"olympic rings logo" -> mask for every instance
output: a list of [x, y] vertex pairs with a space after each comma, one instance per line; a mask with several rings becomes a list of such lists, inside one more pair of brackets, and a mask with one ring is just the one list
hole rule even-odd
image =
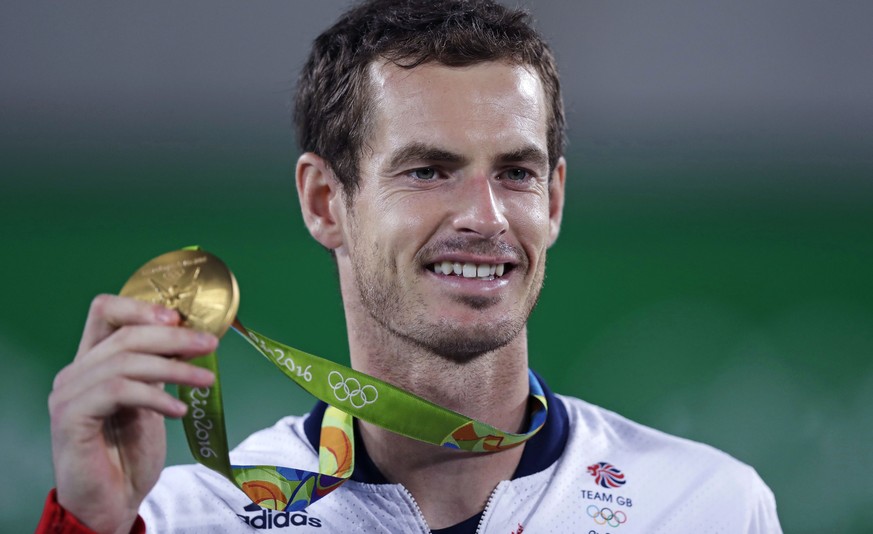
[[614, 511], [607, 507], [599, 508], [595, 505], [589, 505], [586, 511], [589, 517], [593, 518], [596, 523], [600, 525], [608, 525], [615, 528], [627, 522], [627, 516], [623, 511], [619, 510]]
[[342, 402], [347, 400], [354, 407], [360, 409], [367, 405], [375, 402], [378, 398], [378, 390], [372, 385], [366, 385], [362, 386], [359, 380], [353, 377], [345, 378], [337, 371], [332, 371], [328, 376], [328, 382], [337, 400]]

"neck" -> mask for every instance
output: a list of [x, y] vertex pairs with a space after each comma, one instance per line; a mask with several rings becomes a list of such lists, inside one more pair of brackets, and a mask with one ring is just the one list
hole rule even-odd
[[[470, 358], [456, 360], [435, 354], [388, 331], [366, 314], [350, 313], [347, 305], [347, 318], [352, 366], [356, 369], [377, 377], [444, 407], [509, 432], [522, 432], [526, 423], [529, 389], [526, 334], [524, 329], [505, 347]], [[366, 422], [359, 421], [361, 435], [371, 459], [389, 481], [402, 484], [412, 494], [431, 528], [443, 528], [460, 522], [483, 510], [491, 493], [500, 481], [510, 479], [521, 457], [524, 445], [497, 453], [468, 453], [447, 449], [394, 434]]]

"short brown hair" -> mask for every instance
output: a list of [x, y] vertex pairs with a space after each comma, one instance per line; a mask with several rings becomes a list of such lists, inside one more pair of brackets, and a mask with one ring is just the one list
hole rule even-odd
[[424, 63], [435, 62], [450, 66], [465, 66], [482, 62], [501, 60], [534, 68], [543, 83], [549, 109], [547, 130], [550, 171], [554, 169], [563, 152], [565, 140], [565, 122], [558, 75], [554, 56], [545, 42], [531, 26], [529, 16], [525, 11], [509, 9], [491, 0], [371, 0], [358, 3], [314, 41], [311, 53], [300, 74], [295, 102], [295, 120], [298, 144], [304, 152], [314, 152], [327, 160], [350, 200], [358, 188], [358, 164], [369, 127], [369, 65], [376, 60], [390, 61], [402, 68], [413, 68]]

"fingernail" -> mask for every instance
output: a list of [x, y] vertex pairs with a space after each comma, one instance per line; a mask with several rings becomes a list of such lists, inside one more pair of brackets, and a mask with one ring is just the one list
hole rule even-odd
[[195, 337], [195, 342], [199, 347], [206, 348], [211, 348], [216, 345], [217, 339], [213, 335], [206, 333], [202, 332], [198, 332]]
[[173, 406], [175, 410], [180, 416], [185, 414], [187, 411], [187, 406], [183, 401], [176, 399], [174, 399]]
[[173, 310], [163, 307], [158, 307], [156, 311], [156, 316], [159, 321], [163, 323], [175, 323], [177, 320], [177, 313]]
[[197, 368], [197, 379], [204, 381], [210, 381], [214, 379], [214, 374], [211, 370], [202, 368]]

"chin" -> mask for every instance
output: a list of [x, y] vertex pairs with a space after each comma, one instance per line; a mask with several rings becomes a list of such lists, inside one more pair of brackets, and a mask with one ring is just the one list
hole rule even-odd
[[447, 360], [459, 363], [464, 363], [475, 359], [480, 356], [504, 347], [516, 339], [524, 327], [525, 322], [522, 318], [512, 319], [504, 317], [502, 321], [482, 323], [478, 325], [453, 323], [447, 320], [443, 320], [436, 324], [422, 324], [417, 328], [404, 333], [397, 332], [409, 341]]

